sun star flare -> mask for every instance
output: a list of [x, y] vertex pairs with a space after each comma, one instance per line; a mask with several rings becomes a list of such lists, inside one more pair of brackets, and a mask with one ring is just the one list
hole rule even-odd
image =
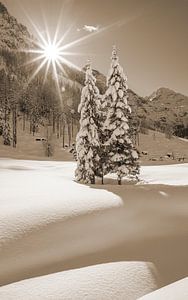
[[44, 49], [44, 55], [46, 59], [50, 61], [55, 61], [55, 63], [58, 59], [58, 58], [61, 54], [58, 47], [57, 46], [53, 44], [51, 44], [47, 45]]

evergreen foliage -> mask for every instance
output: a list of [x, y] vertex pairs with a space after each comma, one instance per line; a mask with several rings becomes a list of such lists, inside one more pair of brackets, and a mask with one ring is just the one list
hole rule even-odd
[[12, 141], [11, 132], [10, 126], [8, 120], [5, 124], [4, 122], [3, 129], [3, 134], [2, 132], [3, 140], [4, 145], [9, 146], [11, 145], [11, 139]]
[[3, 111], [1, 107], [0, 109], [0, 137], [3, 133], [3, 122], [4, 124], [3, 117]]

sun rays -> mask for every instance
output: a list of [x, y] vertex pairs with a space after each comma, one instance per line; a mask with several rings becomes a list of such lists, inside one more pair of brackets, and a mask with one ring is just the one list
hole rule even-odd
[[[67, 77], [65, 69], [65, 66], [75, 69], [80, 71], [81, 69], [69, 59], [74, 56], [85, 56], [85, 61], [86, 61], [93, 56], [91, 53], [81, 53], [77, 51], [77, 47], [81, 46], [81, 44], [85, 42], [95, 38], [116, 26], [119, 26], [119, 21], [104, 27], [100, 27], [97, 31], [91, 32], [75, 39], [71, 40], [71, 36], [73, 32], [75, 23], [70, 24], [70, 26], [62, 26], [62, 21], [67, 18], [64, 14], [67, 12], [65, 6], [60, 13], [53, 35], [51, 28], [48, 28], [48, 23], [43, 13], [41, 14], [43, 22], [42, 31], [39, 27], [22, 7], [24, 13], [35, 32], [36, 40], [30, 42], [33, 45], [29, 50], [22, 50], [31, 54], [31, 59], [25, 64], [33, 64], [35, 68], [32, 75], [30, 76], [28, 84], [42, 71], [43, 81], [44, 84], [50, 71], [52, 76], [55, 81], [58, 91], [60, 98], [62, 97], [62, 77]], [[65, 42], [67, 37], [69, 37], [69, 42]]]

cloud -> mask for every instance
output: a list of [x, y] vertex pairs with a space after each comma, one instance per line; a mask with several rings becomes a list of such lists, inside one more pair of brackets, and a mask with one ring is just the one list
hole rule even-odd
[[78, 32], [82, 31], [86, 31], [91, 33], [96, 32], [99, 30], [99, 26], [88, 25], [84, 25], [82, 28], [77, 28], [76, 31]]
[[91, 32], [95, 32], [99, 30], [99, 26], [88, 25], [84, 25], [83, 28], [83, 30], [93, 33]]

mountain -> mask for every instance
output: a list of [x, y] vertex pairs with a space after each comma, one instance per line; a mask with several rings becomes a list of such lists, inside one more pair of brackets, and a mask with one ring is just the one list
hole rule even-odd
[[18, 72], [18, 69], [20, 69], [20, 65], [24, 64], [26, 56], [29, 57], [29, 55], [20, 51], [21, 50], [32, 48], [34, 39], [30, 34], [25, 26], [17, 22], [16, 18], [10, 15], [5, 6], [0, 2], [0, 70], [8, 75], [13, 74], [16, 76]]
[[18, 23], [16, 19], [17, 18], [15, 18], [9, 14], [5, 6], [0, 2], [0, 37], [1, 35], [0, 42], [0, 49], [4, 49], [13, 51], [14, 50], [22, 49], [30, 47], [31, 43], [31, 38], [32, 38], [27, 29], [24, 25]]
[[[149, 96], [144, 98], [140, 96], [130, 89], [128, 91], [129, 103], [132, 108], [134, 118], [140, 119], [141, 126], [165, 132], [166, 128], [171, 128], [174, 133], [183, 137], [188, 136], [188, 97], [167, 88], [160, 88]], [[5, 6], [0, 1], [0, 71], [6, 68], [6, 72], [17, 73], [17, 65], [19, 66], [20, 60], [23, 64], [23, 57], [19, 58], [19, 62], [15, 65], [13, 70], [12, 65], [14, 63], [14, 57], [19, 56], [19, 49], [31, 48], [35, 40], [24, 25], [18, 23], [16, 19], [10, 15]], [[59, 74], [61, 80], [61, 84], [65, 87], [64, 98], [64, 103], [69, 111], [73, 108], [76, 112], [80, 99], [80, 91], [84, 84], [85, 77], [84, 73], [85, 67], [83, 70], [79, 71], [64, 64], [64, 68], [67, 74]], [[102, 95], [106, 89], [106, 77], [97, 70], [93, 70], [93, 73], [96, 78], [96, 83]], [[33, 65], [21, 70], [22, 74], [20, 76], [20, 84], [30, 76], [37, 67], [36, 62]], [[26, 53], [25, 61], [30, 60]], [[42, 70], [39, 76], [43, 77]], [[30, 90], [29, 94], [32, 94], [32, 90]], [[2, 95], [4, 91], [0, 91]]]
[[[147, 113], [146, 116], [147, 121], [152, 125], [156, 125], [159, 129], [163, 130], [168, 127], [173, 127], [176, 132], [178, 126], [183, 128], [184, 127], [187, 132], [188, 124], [188, 96], [178, 93], [170, 89], [162, 87], [160, 88], [149, 96], [145, 98], [144, 107]], [[188, 135], [186, 132], [186, 136]]]

